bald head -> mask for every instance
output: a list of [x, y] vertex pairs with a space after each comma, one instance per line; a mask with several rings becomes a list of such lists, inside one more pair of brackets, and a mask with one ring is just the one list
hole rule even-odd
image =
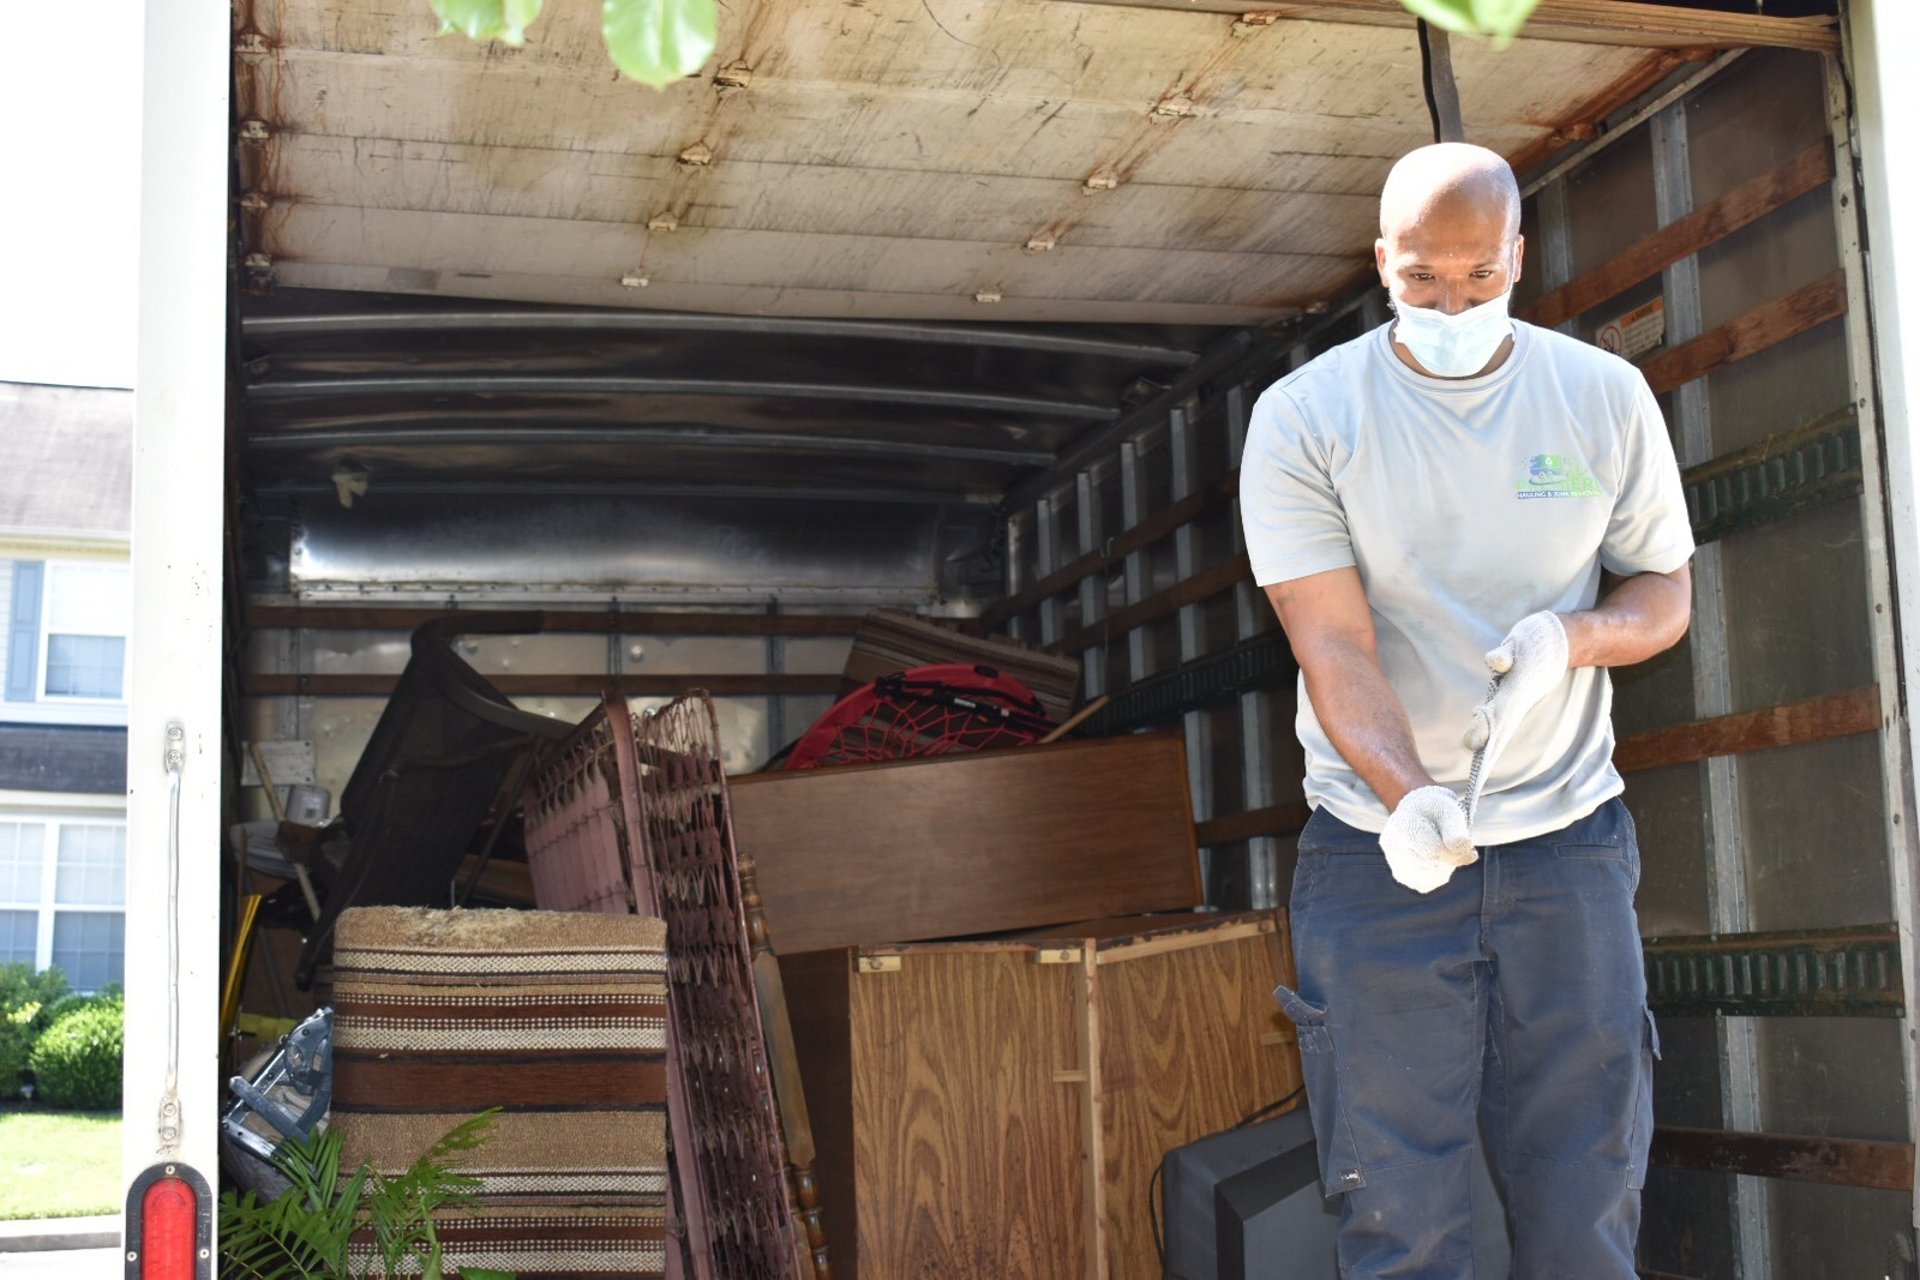
[[1376, 260], [1381, 280], [1397, 305], [1437, 309], [1452, 315], [1506, 293], [1519, 278], [1523, 253], [1520, 195], [1512, 170], [1498, 154], [1481, 147], [1459, 143], [1443, 143], [1419, 148], [1405, 155], [1393, 167], [1382, 190]]
[[1479, 219], [1498, 217], [1508, 237], [1518, 232], [1522, 200], [1511, 167], [1495, 151], [1465, 143], [1440, 143], [1412, 150], [1395, 163], [1382, 189], [1380, 212], [1381, 235], [1384, 239], [1437, 217]]

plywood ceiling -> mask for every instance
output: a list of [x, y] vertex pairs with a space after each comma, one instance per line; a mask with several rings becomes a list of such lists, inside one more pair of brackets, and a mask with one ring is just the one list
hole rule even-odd
[[[1430, 138], [1415, 38], [1409, 26], [1365, 23], [1049, 0], [722, 0], [720, 53], [704, 72], [659, 94], [617, 79], [601, 43], [593, 0], [553, 0], [519, 51], [439, 37], [426, 0], [255, 0], [236, 45], [237, 113], [256, 139], [239, 143], [246, 247], [279, 285], [573, 304], [789, 315], [1237, 324], [1285, 314], [1340, 293], [1363, 274], [1374, 234], [1374, 196], [1392, 158]], [[1455, 41], [1454, 59], [1469, 136], [1514, 158], [1533, 158], [1677, 65], [1678, 55], [1618, 44], [1533, 39], [1499, 53], [1479, 41]]]

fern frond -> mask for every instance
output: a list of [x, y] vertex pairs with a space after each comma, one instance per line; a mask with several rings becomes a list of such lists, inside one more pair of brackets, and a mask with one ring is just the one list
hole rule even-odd
[[[342, 1180], [342, 1137], [331, 1129], [281, 1143], [273, 1161], [290, 1183], [288, 1193], [262, 1204], [251, 1191], [238, 1198], [229, 1191], [220, 1203], [223, 1271], [257, 1280], [339, 1280], [352, 1275], [349, 1252], [353, 1236], [363, 1228], [373, 1230], [379, 1274], [394, 1275], [410, 1261], [418, 1262], [431, 1278], [444, 1274], [444, 1255], [432, 1221], [437, 1210], [473, 1211], [481, 1181], [454, 1168], [461, 1156], [480, 1147], [492, 1130], [496, 1107], [462, 1122], [447, 1132], [402, 1174], [386, 1178], [364, 1163]], [[494, 1280], [494, 1273], [475, 1272]]]
[[454, 1168], [459, 1157], [481, 1146], [490, 1134], [498, 1108], [490, 1109], [460, 1123], [443, 1135], [403, 1173], [393, 1177], [375, 1176], [368, 1202], [370, 1219], [383, 1269], [391, 1275], [410, 1259], [435, 1268], [440, 1248], [433, 1226], [434, 1213], [444, 1210], [470, 1211], [482, 1183]]

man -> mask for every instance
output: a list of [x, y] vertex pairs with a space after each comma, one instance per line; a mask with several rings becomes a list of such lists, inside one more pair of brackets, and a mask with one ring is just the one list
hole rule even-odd
[[1302, 668], [1298, 720], [1313, 816], [1301, 836], [1290, 910], [1299, 988], [1276, 993], [1297, 1027], [1326, 1193], [1342, 1198], [1342, 1276], [1449, 1278], [1471, 1275], [1470, 1188], [1476, 1118], [1506, 1202], [1517, 1280], [1631, 1278], [1651, 1120], [1650, 1076], [1657, 1045], [1648, 1013], [1633, 896], [1640, 873], [1632, 821], [1618, 798], [1606, 668], [1641, 661], [1677, 643], [1689, 623], [1691, 534], [1671, 446], [1655, 399], [1634, 367], [1585, 343], [1507, 317], [1521, 262], [1520, 199], [1512, 171], [1494, 152], [1446, 143], [1404, 156], [1384, 185], [1376, 260], [1394, 321], [1324, 354], [1270, 388], [1254, 408], [1240, 488], [1251, 561]]

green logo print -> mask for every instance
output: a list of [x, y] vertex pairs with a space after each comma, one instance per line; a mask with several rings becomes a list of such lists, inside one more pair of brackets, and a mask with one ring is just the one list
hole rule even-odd
[[1575, 498], [1603, 496], [1603, 491], [1589, 470], [1563, 455], [1547, 453], [1532, 456], [1528, 461], [1526, 477], [1516, 484], [1516, 496], [1522, 499], [1549, 498]]

